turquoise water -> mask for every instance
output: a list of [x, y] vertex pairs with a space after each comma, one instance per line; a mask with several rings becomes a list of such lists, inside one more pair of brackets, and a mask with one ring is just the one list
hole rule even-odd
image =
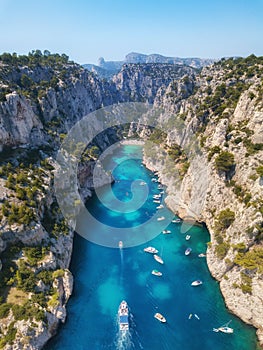
[[[122, 249], [106, 247], [88, 241], [78, 235], [75, 238], [71, 269], [75, 279], [74, 292], [68, 304], [68, 315], [66, 324], [62, 325], [57, 335], [45, 348], [51, 350], [110, 349], [121, 349], [172, 350], [176, 349], [193, 350], [256, 350], [256, 338], [254, 329], [244, 324], [226, 309], [218, 284], [209, 274], [205, 258], [198, 257], [199, 252], [204, 254], [209, 237], [207, 230], [201, 227], [192, 227], [188, 233], [191, 237], [190, 241], [185, 241], [185, 233], [181, 233], [181, 224], [171, 223], [168, 228], [173, 233], [165, 235], [161, 233], [148, 242], [140, 245]], [[87, 203], [87, 207], [99, 220], [116, 227], [129, 227], [144, 222], [150, 217], [155, 215], [157, 203], [153, 203], [152, 195], [159, 192], [157, 183], [151, 181], [153, 174], [143, 167], [139, 159], [127, 159], [141, 153], [141, 147], [125, 145], [118, 149], [108, 162], [108, 167], [117, 166], [113, 173], [115, 178], [119, 180], [112, 185], [112, 190], [118, 199], [127, 202], [137, 196], [131, 189], [131, 182], [136, 179], [143, 179], [149, 185], [149, 195], [147, 201], [135, 212], [122, 213], [118, 212], [113, 213], [104, 206], [111, 196], [109, 187], [105, 187], [100, 194], [101, 198], [105, 198], [105, 204], [101, 203], [95, 194]], [[130, 331], [125, 335], [118, 332], [117, 316], [118, 306], [124, 298], [128, 303], [130, 310]], [[150, 254], [143, 252], [143, 248], [149, 245], [156, 247], [164, 261], [164, 266], [157, 263]], [[235, 329], [233, 334], [214, 333], [213, 328], [231, 321], [230, 326]], [[87, 232], [91, 230], [100, 235], [101, 229], [99, 224], [92, 227], [82, 217], [82, 224], [86, 225]], [[168, 323], [162, 324], [153, 317], [155, 312], [161, 312], [166, 318]], [[204, 285], [192, 288], [191, 281], [201, 279]], [[152, 276], [151, 271], [155, 268], [162, 272], [162, 277]], [[188, 257], [183, 253], [187, 247], [192, 247], [192, 252]], [[138, 194], [138, 202], [142, 199]], [[142, 192], [145, 186], [140, 186]], [[189, 314], [194, 316], [189, 320]], [[109, 228], [108, 235], [112, 234]]]

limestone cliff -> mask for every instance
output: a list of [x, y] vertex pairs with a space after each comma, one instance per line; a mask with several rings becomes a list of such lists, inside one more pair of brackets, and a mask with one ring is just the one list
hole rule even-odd
[[262, 206], [263, 200], [262, 175], [260, 171], [263, 161], [263, 116], [262, 83], [263, 61], [252, 56], [246, 59], [222, 61], [211, 67], [204, 68], [200, 75], [196, 77], [195, 92], [185, 98], [177, 91], [171, 99], [171, 86], [163, 96], [154, 100], [157, 106], [165, 106], [165, 115], [160, 120], [172, 123], [175, 113], [179, 121], [184, 122], [185, 137], [198, 139], [200, 153], [191, 159], [191, 149], [187, 151], [187, 145], [174, 122], [173, 131], [169, 130], [166, 140], [161, 147], [170, 150], [173, 144], [180, 144], [189, 156], [190, 166], [178, 185], [178, 166], [174, 165], [172, 176], [165, 161], [160, 162], [146, 152], [145, 162], [151, 169], [159, 171], [160, 180], [168, 186], [167, 204], [182, 217], [191, 216], [196, 220], [205, 222], [211, 235], [211, 242], [208, 247], [207, 260], [209, 268], [213, 276], [220, 281], [220, 286], [228, 308], [246, 322], [255, 326], [258, 330], [259, 341], [263, 345], [262, 264], [263, 249], [262, 245], [263, 217]]

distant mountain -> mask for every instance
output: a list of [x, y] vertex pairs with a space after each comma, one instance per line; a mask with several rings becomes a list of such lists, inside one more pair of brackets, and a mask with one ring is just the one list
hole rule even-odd
[[125, 62], [128, 63], [162, 63], [175, 64], [186, 65], [190, 66], [194, 68], [200, 68], [211, 64], [216, 60], [212, 59], [190, 58], [169, 57], [163, 56], [159, 54], [151, 54], [147, 55], [138, 53], [129, 53], [125, 58]]
[[126, 55], [124, 61], [105, 61], [103, 57], [99, 58], [98, 65], [88, 64], [84, 64], [83, 66], [90, 71], [92, 71], [102, 78], [110, 79], [121, 70], [121, 67], [125, 64], [130, 64], [128, 63], [137, 64], [141, 64], [156, 63], [186, 65], [195, 68], [200, 68], [211, 64], [216, 61], [213, 59], [189, 58], [169, 57], [163, 56], [159, 54], [153, 54], [145, 55], [147, 54], [135, 53], [133, 52]]

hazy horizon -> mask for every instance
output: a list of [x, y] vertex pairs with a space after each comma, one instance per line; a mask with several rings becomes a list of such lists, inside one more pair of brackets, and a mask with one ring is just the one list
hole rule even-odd
[[154, 1], [147, 0], [143, 2], [136, 0], [132, 2], [121, 0], [116, 0], [111, 3], [106, 0], [98, 2], [87, 0], [78, 0], [74, 2], [55, 1], [47, 0], [43, 3], [30, 0], [26, 0], [16, 3], [5, 0], [0, 0], [1, 10], [1, 22], [0, 26], [2, 34], [0, 48], [1, 52], [15, 52], [19, 54], [26, 54], [32, 50], [37, 49], [66, 54], [73, 60], [81, 64], [88, 63], [97, 64], [99, 57], [103, 57], [107, 61], [121, 61], [130, 52], [137, 52], [147, 54], [157, 53], [168, 57], [181, 57], [216, 58], [238, 56], [244, 57], [253, 54], [259, 56], [263, 55], [262, 45], [263, 23], [262, 19], [263, 7], [263, 0], [255, 0], [251, 2], [243, 0], [228, 2], [227, 0], [201, 1], [189, 0], [185, 2], [170, 0], [165, 0], [161, 3]]

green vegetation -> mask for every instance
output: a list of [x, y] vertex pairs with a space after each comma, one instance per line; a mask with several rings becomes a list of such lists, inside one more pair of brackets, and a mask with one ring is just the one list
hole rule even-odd
[[210, 160], [211, 162], [212, 157], [216, 154], [218, 154], [222, 151], [221, 150], [219, 146], [215, 146], [211, 148], [209, 152], [207, 157], [209, 162]]
[[38, 307], [33, 304], [32, 301], [28, 301], [22, 305], [14, 305], [12, 306], [12, 310], [15, 320], [26, 320], [30, 319], [31, 320], [35, 319], [37, 321], [44, 321], [45, 323], [46, 319], [45, 312]]
[[216, 169], [219, 171], [226, 172], [226, 173], [231, 171], [232, 170], [233, 170], [235, 163], [233, 154], [227, 151], [221, 151], [215, 160]]
[[58, 292], [55, 292], [51, 297], [51, 298], [48, 302], [48, 306], [53, 308], [54, 307], [55, 307], [59, 305], [59, 296]]
[[226, 209], [221, 211], [217, 217], [216, 224], [217, 231], [218, 230], [225, 230], [234, 222], [235, 218], [235, 213], [228, 208]]
[[246, 252], [239, 252], [236, 256], [234, 260], [234, 263], [246, 269], [250, 270], [254, 270], [261, 274], [263, 273], [263, 248], [260, 246], [256, 246], [256, 247]]
[[246, 272], [241, 272], [241, 278], [242, 282], [240, 286], [241, 289], [243, 293], [246, 293], [251, 294], [252, 292], [252, 278], [245, 273]]
[[233, 191], [237, 197], [238, 197], [240, 201], [245, 203], [247, 206], [251, 205], [250, 200], [251, 202], [252, 196], [250, 192], [249, 192], [240, 185], [237, 184], [234, 180], [230, 180], [227, 184], [227, 186], [231, 186], [233, 190]]
[[166, 133], [159, 129], [155, 128], [148, 139], [150, 141], [158, 145], [159, 145], [164, 142], [165, 142], [167, 135]]
[[14, 340], [16, 336], [17, 330], [14, 326], [14, 322], [12, 322], [9, 326], [6, 334], [2, 338], [1, 336], [0, 343], [0, 349], [4, 348], [8, 343], [11, 344]]
[[260, 166], [256, 168], [256, 170], [257, 174], [261, 177], [263, 177], [263, 166]]
[[38, 247], [27, 247], [23, 249], [23, 252], [28, 261], [31, 266], [35, 265], [38, 261], [42, 260], [45, 255], [47, 254], [48, 250], [46, 247], [36, 246]]
[[[6, 94], [15, 91], [24, 96], [33, 100], [38, 108], [41, 117], [42, 117], [38, 99], [42, 99], [46, 94], [49, 88], [57, 90], [59, 89], [59, 83], [60, 79], [63, 81], [73, 76], [78, 77], [82, 68], [81, 66], [69, 60], [68, 56], [64, 54], [60, 55], [56, 53], [52, 55], [47, 49], [43, 53], [39, 50], [35, 50], [26, 55], [21, 55], [5, 53], [0, 55], [0, 61], [1, 65], [0, 70], [0, 78], [3, 83], [3, 87], [0, 88], [0, 102], [6, 101]], [[46, 72], [47, 80], [40, 80], [39, 77], [32, 72], [35, 69], [40, 69], [43, 68]]]
[[229, 249], [230, 248], [230, 244], [226, 242], [222, 242], [222, 243], [216, 245], [215, 250], [216, 254], [219, 259], [223, 259], [226, 256]]
[[9, 313], [11, 306], [11, 304], [7, 303], [2, 303], [4, 304], [0, 304], [0, 319], [7, 317]]

